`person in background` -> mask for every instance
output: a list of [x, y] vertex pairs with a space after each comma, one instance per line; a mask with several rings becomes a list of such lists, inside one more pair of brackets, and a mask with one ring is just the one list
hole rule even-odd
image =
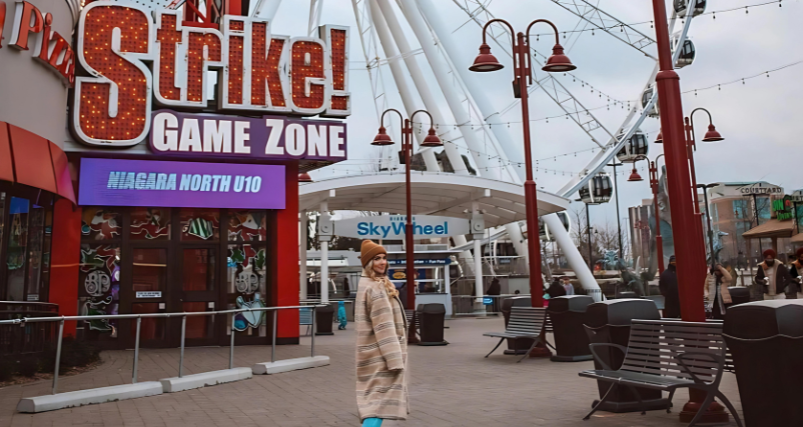
[[803, 298], [803, 293], [801, 293], [801, 280], [803, 280], [803, 247], [797, 249], [792, 258], [789, 269], [790, 275], [796, 284], [798, 289], [797, 298]]
[[338, 330], [346, 330], [347, 320], [346, 310], [344, 301], [338, 301], [338, 311], [337, 318], [339, 322]]
[[575, 290], [573, 285], [571, 284], [570, 279], [568, 276], [562, 276], [561, 279], [561, 284], [563, 287], [565, 291], [565, 295], [575, 295]]
[[521, 293], [520, 290], [515, 290], [514, 293], [515, 295], [519, 295]]
[[706, 297], [711, 304], [713, 317], [716, 319], [723, 319], [727, 308], [732, 302], [728, 288], [732, 282], [732, 277], [728, 271], [720, 264], [716, 264], [714, 268], [710, 269], [708, 274], [704, 291]]
[[501, 295], [501, 287], [500, 282], [498, 278], [494, 277], [490, 285], [486, 291], [486, 295], [493, 297], [492, 298], [492, 303], [491, 308], [493, 313], [498, 315], [499, 309], [499, 300], [498, 296]]
[[551, 300], [553, 298], [566, 295], [566, 291], [564, 287], [563, 287], [556, 278], [550, 285], [546, 292]]
[[759, 265], [755, 279], [756, 283], [763, 286], [764, 296], [764, 300], [781, 299], [788, 298], [785, 294], [789, 286], [789, 292], [795, 295], [798, 287], [796, 282], [792, 280], [788, 269], [783, 264], [776, 260], [776, 252], [772, 249], [767, 249], [762, 254], [766, 260]]
[[669, 264], [662, 274], [660, 275], [659, 284], [659, 288], [661, 295], [663, 295], [665, 299], [663, 317], [670, 318], [681, 318], [678, 285], [677, 280], [676, 259], [673, 254], [669, 259]]
[[346, 276], [343, 281], [343, 290], [344, 298], [350, 298], [351, 294], [350, 283], [349, 285], [349, 280]]

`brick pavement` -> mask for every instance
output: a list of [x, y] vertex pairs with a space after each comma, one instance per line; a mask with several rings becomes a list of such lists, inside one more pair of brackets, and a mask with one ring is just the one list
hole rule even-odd
[[[528, 359], [517, 365], [513, 356], [503, 356], [500, 350], [488, 359], [482, 357], [496, 343], [490, 338], [480, 337], [483, 332], [501, 330], [502, 318], [447, 320], [446, 339], [452, 343], [444, 347], [410, 347], [412, 417], [406, 422], [386, 422], [382, 427], [419, 426], [583, 426], [594, 427], [679, 426], [677, 411], [687, 399], [687, 392], [680, 390], [673, 399], [676, 407], [672, 414], [651, 410], [647, 415], [598, 413], [587, 423], [580, 421], [597, 395], [593, 380], [579, 378], [576, 373], [591, 366], [591, 362], [557, 363], [542, 359]], [[0, 426], [221, 426], [225, 427], [268, 426], [296, 427], [309, 426], [359, 426], [354, 393], [354, 329], [333, 336], [316, 338], [317, 353], [331, 356], [332, 364], [326, 367], [269, 376], [256, 376], [250, 380], [159, 396], [67, 409], [32, 415], [16, 413], [15, 408], [20, 397], [47, 394], [51, 383], [45, 381], [0, 389]], [[102, 352], [104, 364], [92, 372], [60, 379], [60, 392], [127, 383], [131, 378], [132, 350]], [[146, 349], [141, 351], [140, 381], [154, 380], [177, 375], [178, 349]], [[228, 348], [188, 348], [185, 359], [185, 372], [189, 374], [227, 368]], [[235, 366], [251, 366], [254, 362], [269, 361], [270, 347], [251, 346], [235, 348]], [[279, 359], [309, 355], [309, 338], [303, 338], [300, 346], [280, 346], [276, 352]], [[735, 376], [727, 373], [720, 388], [740, 408]]]

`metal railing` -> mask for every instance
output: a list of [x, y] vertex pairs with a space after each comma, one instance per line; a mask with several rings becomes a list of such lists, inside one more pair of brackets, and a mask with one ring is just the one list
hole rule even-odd
[[[56, 334], [54, 325], [40, 325], [29, 325], [22, 327], [11, 325], [0, 325], [0, 356], [43, 353], [52, 342]], [[0, 301], [0, 320], [10, 320], [28, 317], [45, 317], [58, 315], [58, 304], [39, 302], [28, 302]]]
[[[52, 390], [52, 394], [57, 394], [59, 372], [64, 325], [65, 321], [74, 321], [108, 319], [136, 319], [136, 329], [132, 380], [132, 384], [137, 382], [141, 322], [142, 318], [160, 318], [181, 317], [182, 321], [179, 366], [178, 370], [179, 378], [183, 377], [183, 368], [186, 332], [186, 318], [192, 316], [232, 315], [232, 326], [234, 325], [234, 314], [248, 312], [273, 312], [271, 359], [272, 363], [276, 361], [277, 317], [279, 310], [299, 309], [297, 310], [312, 309], [312, 324], [315, 325], [315, 309], [324, 305], [307, 305], [302, 306], [269, 307], [236, 309], [216, 311], [198, 312], [162, 313], [69, 316], [47, 317], [29, 317], [7, 320], [0, 320], [0, 325], [13, 325], [24, 326], [30, 323], [51, 322], [58, 322], [58, 333]], [[232, 327], [231, 332], [229, 359], [229, 369], [233, 368], [235, 334], [237, 331]], [[311, 335], [311, 357], [315, 357], [315, 336], [314, 331]]]

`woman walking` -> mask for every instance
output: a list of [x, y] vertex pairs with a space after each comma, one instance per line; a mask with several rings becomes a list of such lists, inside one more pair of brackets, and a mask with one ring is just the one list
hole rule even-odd
[[356, 387], [358, 408], [363, 427], [379, 427], [384, 419], [405, 420], [409, 411], [406, 373], [407, 369], [407, 322], [397, 290], [387, 277], [387, 253], [385, 248], [369, 240], [364, 240], [361, 247], [361, 260], [363, 267], [363, 273], [359, 282], [355, 306], [355, 318], [357, 334], [357, 380]]

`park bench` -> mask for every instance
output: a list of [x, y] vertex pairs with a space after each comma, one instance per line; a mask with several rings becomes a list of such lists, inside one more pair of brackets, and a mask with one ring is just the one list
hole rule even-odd
[[[581, 371], [579, 376], [612, 383], [606, 393], [583, 420], [587, 420], [606, 400], [616, 385], [628, 387], [636, 397], [638, 402], [642, 403], [638, 388], [665, 391], [669, 393], [667, 409], [669, 413], [673, 395], [678, 388], [693, 388], [706, 392], [706, 397], [695, 417], [690, 422], [689, 427], [694, 426], [700, 419], [715, 397], [720, 399], [727, 407], [740, 427], [742, 423], [733, 405], [718, 389], [726, 363], [726, 346], [722, 336], [722, 322], [686, 322], [665, 319], [661, 320], [632, 320], [628, 347], [610, 343], [590, 343], [590, 351], [604, 369]], [[597, 348], [605, 346], [616, 348], [625, 353], [624, 361], [619, 369], [611, 369], [597, 353]]]
[[485, 357], [489, 357], [502, 343], [506, 339], [510, 339], [514, 341], [518, 339], [528, 338], [534, 340], [532, 345], [524, 355], [516, 363], [520, 362], [529, 355], [530, 351], [540, 342], [552, 346], [542, 338], [542, 332], [545, 326], [546, 312], [546, 308], [520, 307], [512, 306], [508, 324], [504, 332], [494, 332], [482, 334], [485, 336], [499, 338], [501, 339], [497, 344]]

